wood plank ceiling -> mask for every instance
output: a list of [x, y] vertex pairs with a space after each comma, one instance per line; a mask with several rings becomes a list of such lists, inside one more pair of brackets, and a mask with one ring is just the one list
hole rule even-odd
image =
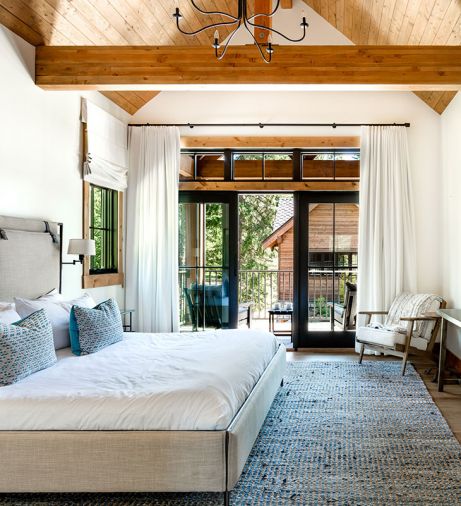
[[[373, 45], [377, 44], [404, 45], [461, 45], [461, 0], [455, 0], [307, 0], [303, 1], [317, 12], [355, 44]], [[427, 91], [414, 93], [441, 115], [456, 94], [456, 91], [435, 92]]]
[[[0, 22], [33, 45], [210, 45], [213, 34], [201, 33], [194, 38], [183, 36], [176, 28], [170, 16], [178, 5], [184, 14], [184, 22], [187, 29], [194, 30], [204, 25], [205, 18], [192, 9], [188, 0], [0, 0]], [[303, 0], [312, 8], [356, 44], [461, 45], [461, 0]], [[155, 96], [157, 92], [124, 92], [103, 92], [112, 100], [132, 114]], [[418, 96], [440, 114], [457, 92], [417, 92]], [[203, 7], [236, 13], [236, 0], [200, 0]], [[227, 34], [224, 30], [220, 33], [222, 38]], [[290, 2], [283, 2], [289, 8]]]

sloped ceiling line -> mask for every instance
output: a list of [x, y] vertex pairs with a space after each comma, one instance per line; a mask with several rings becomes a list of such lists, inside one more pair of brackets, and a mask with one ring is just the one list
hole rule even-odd
[[[388, 0], [342, 0], [338, 1], [302, 0], [355, 44], [438, 45], [461, 45], [461, 0]], [[414, 93], [437, 113], [442, 114], [456, 94], [456, 91], [428, 91]]]
[[[192, 8], [189, 0], [106, 0], [99, 2], [88, 0], [0, 0], [0, 22], [31, 44], [36, 45], [209, 45], [214, 34], [202, 33], [196, 38], [183, 36], [171, 21], [171, 15], [177, 5], [184, 14], [185, 27], [191, 31], [203, 26], [205, 19]], [[448, 45], [461, 45], [461, 0], [302, 0], [355, 44]], [[104, 92], [104, 94], [131, 114], [157, 95], [157, 92]], [[439, 113], [443, 112], [455, 95], [453, 91], [437, 92], [416, 92], [426, 104]], [[203, 5], [211, 5], [214, 9], [235, 13], [237, 2], [233, 0], [201, 0]], [[222, 39], [227, 35], [224, 29], [221, 33]]]

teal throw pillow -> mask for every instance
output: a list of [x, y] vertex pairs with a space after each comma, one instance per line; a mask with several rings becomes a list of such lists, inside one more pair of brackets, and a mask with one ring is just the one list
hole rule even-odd
[[99, 304], [93, 308], [82, 307], [74, 305], [71, 309], [69, 327], [72, 352], [76, 355], [81, 355], [94, 353], [102, 349], [123, 339], [123, 325], [119, 307], [113, 298]]

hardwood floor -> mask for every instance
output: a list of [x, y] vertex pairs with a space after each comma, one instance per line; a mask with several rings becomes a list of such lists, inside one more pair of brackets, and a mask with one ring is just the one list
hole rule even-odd
[[[411, 362], [422, 378], [426, 386], [434, 401], [445, 418], [458, 441], [461, 443], [461, 385], [445, 385], [444, 392], [437, 392], [437, 384], [432, 382], [435, 371], [435, 363], [423, 359], [416, 356]], [[296, 352], [292, 351], [287, 351], [287, 361], [358, 361], [358, 356], [352, 349], [304, 349]], [[367, 356], [363, 360], [396, 360], [396, 357], [389, 357]]]

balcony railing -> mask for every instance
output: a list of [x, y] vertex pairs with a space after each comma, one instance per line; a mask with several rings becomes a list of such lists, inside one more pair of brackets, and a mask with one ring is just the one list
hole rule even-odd
[[[253, 319], [268, 319], [268, 310], [277, 302], [293, 302], [293, 271], [271, 270], [254, 270], [248, 271], [242, 270], [239, 274], [239, 303], [253, 302]], [[350, 269], [310, 269], [308, 281], [309, 285], [308, 295], [309, 311], [309, 318], [314, 321], [327, 321], [329, 317], [329, 303], [344, 303], [345, 281], [356, 283], [356, 268]]]
[[[277, 302], [293, 302], [293, 270], [239, 270], [239, 303], [252, 302], [252, 319], [268, 319], [268, 310]], [[311, 321], [329, 321], [329, 306], [332, 302], [342, 304], [344, 300], [345, 286], [346, 281], [356, 283], [357, 274], [356, 268], [329, 269], [310, 269], [308, 281], [309, 287], [308, 305], [309, 317]], [[184, 295], [184, 289], [191, 286], [192, 278], [204, 280], [206, 285], [221, 285], [223, 281], [223, 270], [218, 268], [203, 268], [202, 270], [193, 268], [181, 268], [179, 272], [180, 296], [180, 315], [182, 324], [187, 324], [190, 320], [189, 310]]]
[[273, 270], [241, 270], [239, 273], [239, 303], [252, 302], [252, 318], [257, 319], [268, 319], [268, 311], [277, 301], [289, 302], [293, 302], [293, 271]]

